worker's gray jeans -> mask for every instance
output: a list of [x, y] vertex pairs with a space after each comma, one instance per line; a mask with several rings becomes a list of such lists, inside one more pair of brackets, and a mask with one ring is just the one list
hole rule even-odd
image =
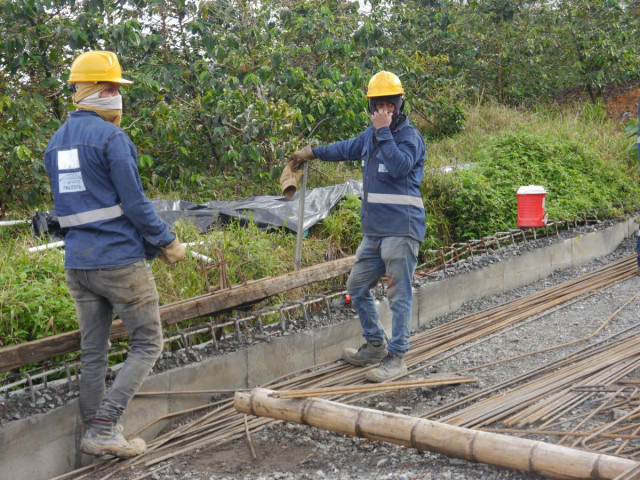
[[386, 336], [379, 319], [374, 297], [371, 290], [385, 273], [389, 276], [389, 284], [387, 290], [389, 303], [392, 314], [392, 334], [388, 341], [388, 352], [404, 355], [408, 350], [412, 311], [412, 282], [417, 260], [420, 242], [409, 237], [380, 237], [364, 236], [356, 252], [356, 259], [347, 282], [347, 289], [353, 301], [363, 329], [363, 337], [368, 341], [383, 341]]
[[[75, 304], [81, 335], [81, 361], [80, 408], [86, 422], [95, 417], [116, 423], [152, 368], [163, 347], [157, 290], [152, 272], [143, 259], [131, 265], [111, 269], [81, 270], [66, 270], [66, 281]], [[105, 388], [108, 351], [110, 347], [109, 335], [115, 309], [129, 333], [130, 353], [105, 396]]]

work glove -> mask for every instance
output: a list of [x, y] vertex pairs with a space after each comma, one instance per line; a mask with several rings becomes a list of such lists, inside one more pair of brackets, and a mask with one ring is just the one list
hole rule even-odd
[[186, 249], [180, 242], [176, 235], [175, 238], [171, 243], [164, 247], [160, 247], [160, 251], [159, 258], [166, 263], [170, 265], [174, 264], [181, 260], [185, 258], [186, 254]]
[[284, 168], [279, 181], [282, 189], [282, 193], [284, 197], [289, 199], [292, 198], [296, 191], [297, 191], [298, 185], [303, 175], [303, 169], [299, 168], [296, 170], [294, 170], [294, 161], [290, 160]]
[[315, 158], [311, 145], [307, 145], [299, 150], [295, 152], [291, 155], [290, 159], [293, 163], [292, 170], [295, 171], [299, 170], [302, 164], [310, 160]]

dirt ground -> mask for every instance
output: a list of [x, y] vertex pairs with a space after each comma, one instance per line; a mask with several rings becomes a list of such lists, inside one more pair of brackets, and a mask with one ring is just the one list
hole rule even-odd
[[620, 121], [625, 122], [637, 117], [638, 107], [638, 102], [640, 99], [640, 88], [634, 88], [620, 93], [616, 92], [605, 98], [605, 102], [607, 106], [607, 113], [610, 119], [614, 121]]

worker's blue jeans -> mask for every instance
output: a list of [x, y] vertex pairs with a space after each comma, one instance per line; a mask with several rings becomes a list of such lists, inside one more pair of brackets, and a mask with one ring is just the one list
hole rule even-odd
[[[151, 270], [143, 259], [128, 266], [109, 269], [85, 270], [66, 270], [66, 281], [75, 304], [81, 335], [81, 360], [80, 409], [86, 422], [95, 417], [116, 423], [154, 365], [163, 348], [162, 334], [156, 285]], [[110, 347], [109, 336], [114, 311], [118, 313], [129, 335], [130, 351], [107, 394], [105, 384], [108, 352]]]
[[353, 301], [363, 329], [363, 337], [368, 341], [382, 341], [386, 336], [379, 319], [374, 297], [371, 290], [385, 273], [390, 277], [387, 293], [392, 316], [392, 334], [388, 342], [388, 349], [391, 353], [404, 355], [409, 350], [409, 339], [412, 311], [412, 280], [417, 262], [417, 258], [420, 242], [409, 237], [379, 237], [365, 236], [357, 250], [355, 263], [351, 271], [347, 284], [347, 289]]

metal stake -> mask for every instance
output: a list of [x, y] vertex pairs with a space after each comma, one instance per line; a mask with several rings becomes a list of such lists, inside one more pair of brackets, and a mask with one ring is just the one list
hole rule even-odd
[[303, 163], [303, 173], [301, 185], [299, 192], [299, 200], [298, 223], [297, 228], [296, 251], [294, 265], [294, 270], [300, 270], [301, 259], [302, 241], [304, 230], [304, 211], [306, 187], [308, 170], [308, 162]]

